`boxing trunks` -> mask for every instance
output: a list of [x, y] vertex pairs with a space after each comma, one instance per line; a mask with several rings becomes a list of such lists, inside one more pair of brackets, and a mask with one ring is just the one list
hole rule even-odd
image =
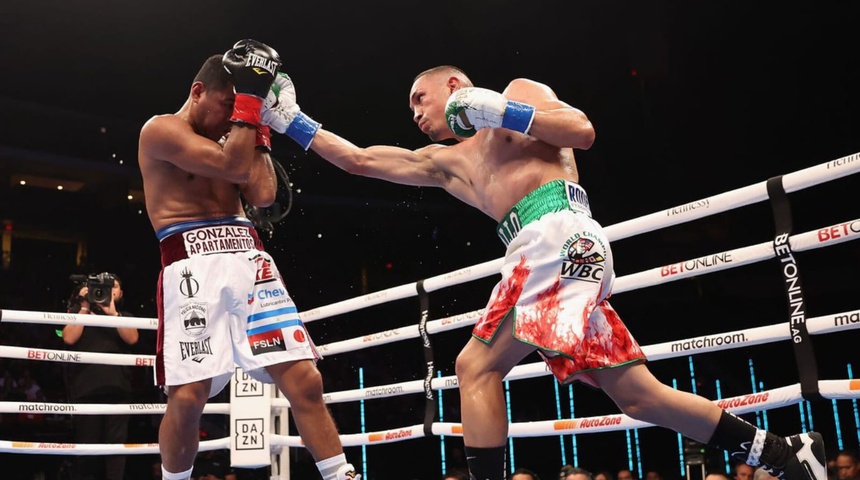
[[253, 378], [264, 383], [274, 383], [264, 367], [278, 363], [319, 357], [271, 256], [265, 251], [252, 223], [244, 217], [233, 217], [176, 223], [161, 229], [157, 233], [160, 243], [162, 263], [157, 292], [158, 328], [155, 376], [156, 385], [166, 387], [213, 378], [210, 397], [220, 392], [233, 374], [236, 365]]
[[506, 317], [513, 321], [508, 326], [516, 339], [535, 346], [555, 377], [564, 385], [576, 379], [597, 387], [589, 373], [595, 370], [643, 361], [645, 357], [638, 344], [608, 302], [614, 280], [613, 261], [609, 243], [599, 223], [592, 219], [586, 193], [578, 184], [563, 180], [555, 180], [539, 187], [520, 200], [500, 222], [497, 231], [507, 248], [502, 269], [502, 279], [495, 287], [483, 315], [474, 326], [473, 336], [489, 344]]

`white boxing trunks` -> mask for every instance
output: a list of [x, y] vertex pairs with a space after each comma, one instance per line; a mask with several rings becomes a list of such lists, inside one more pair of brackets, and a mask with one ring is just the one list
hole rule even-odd
[[473, 328], [473, 336], [488, 344], [504, 320], [509, 317], [513, 320], [512, 333], [520, 341], [534, 345], [557, 379], [564, 384], [577, 380], [596, 386], [588, 372], [646, 360], [637, 343], [608, 302], [614, 280], [613, 260], [609, 243], [599, 223], [592, 219], [585, 191], [576, 183], [556, 179], [534, 190], [517, 203], [499, 224], [498, 235], [507, 246], [501, 280], [495, 287], [484, 313]]
[[278, 363], [319, 357], [271, 256], [265, 252], [253, 225], [248, 219], [237, 216], [173, 224], [158, 231], [162, 260], [157, 296], [158, 319], [159, 317], [155, 377], [156, 385], [167, 387], [213, 378], [210, 397], [215, 395], [225, 387], [237, 365], [252, 378], [265, 383], [274, 383], [264, 367]]

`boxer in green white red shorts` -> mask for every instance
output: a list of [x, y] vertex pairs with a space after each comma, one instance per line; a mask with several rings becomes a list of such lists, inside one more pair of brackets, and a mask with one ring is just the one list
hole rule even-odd
[[495, 287], [485, 310], [473, 330], [473, 336], [486, 343], [490, 342], [505, 318], [512, 318], [512, 334], [518, 340], [535, 346], [557, 379], [564, 384], [578, 379], [596, 387], [587, 372], [646, 360], [636, 341], [608, 302], [614, 280], [612, 252], [601, 225], [592, 219], [585, 191], [575, 183], [557, 179], [535, 189], [516, 204], [499, 224], [498, 234], [507, 246], [501, 280]]

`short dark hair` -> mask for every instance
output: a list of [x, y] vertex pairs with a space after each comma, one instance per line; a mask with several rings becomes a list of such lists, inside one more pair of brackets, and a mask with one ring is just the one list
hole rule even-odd
[[458, 67], [451, 65], [438, 65], [440, 66], [433, 67], [423, 71], [414, 77], [413, 82], [424, 76], [432, 74], [441, 73], [449, 73], [449, 74], [462, 76], [466, 80], [467, 80], [471, 83], [467, 74], [463, 70]]
[[200, 82], [204, 84], [206, 88], [220, 91], [230, 88], [231, 79], [230, 75], [223, 66], [222, 62], [223, 54], [217, 54], [209, 57], [204, 63], [194, 78], [194, 82]]
[[[730, 469], [731, 475], [729, 476], [734, 476], [738, 475], [739, 468], [744, 466], [748, 466], [754, 470], [756, 469], [756, 467], [749, 465], [743, 461], [738, 460], [731, 463], [731, 467]], [[726, 473], [724, 472], [707, 472], [710, 473]]]
[[470, 480], [470, 475], [467, 470], [454, 468], [456, 469], [451, 469], [447, 471], [445, 475], [443, 475], [442, 480], [454, 479], [459, 480]]
[[834, 458], [840, 456], [846, 456], [852, 459], [853, 463], [860, 463], [860, 456], [856, 451], [849, 449], [842, 449], [837, 452]]
[[529, 475], [534, 480], [540, 480], [539, 476], [534, 472], [526, 468], [516, 468], [511, 474], [509, 478], [511, 478], [515, 475]]
[[593, 475], [590, 471], [583, 468], [577, 467], [572, 467], [565, 469], [564, 478], [572, 474], [580, 474], [585, 475], [588, 479], [593, 480]]

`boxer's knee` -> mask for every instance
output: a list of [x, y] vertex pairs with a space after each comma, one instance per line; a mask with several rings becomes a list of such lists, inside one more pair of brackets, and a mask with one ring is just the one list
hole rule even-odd
[[496, 381], [502, 379], [498, 372], [492, 365], [488, 358], [489, 352], [485, 345], [476, 340], [472, 339], [463, 349], [458, 355], [455, 362], [455, 370], [458, 380], [459, 388], [471, 388], [483, 382], [490, 381]]
[[195, 382], [178, 386], [170, 386], [167, 404], [168, 408], [183, 415], [191, 418], [201, 415], [209, 397], [211, 380]]
[[323, 380], [321, 374], [312, 361], [304, 360], [295, 363], [275, 367], [272, 377], [278, 379], [278, 386], [287, 397], [292, 407], [297, 408], [322, 402], [323, 388]]

